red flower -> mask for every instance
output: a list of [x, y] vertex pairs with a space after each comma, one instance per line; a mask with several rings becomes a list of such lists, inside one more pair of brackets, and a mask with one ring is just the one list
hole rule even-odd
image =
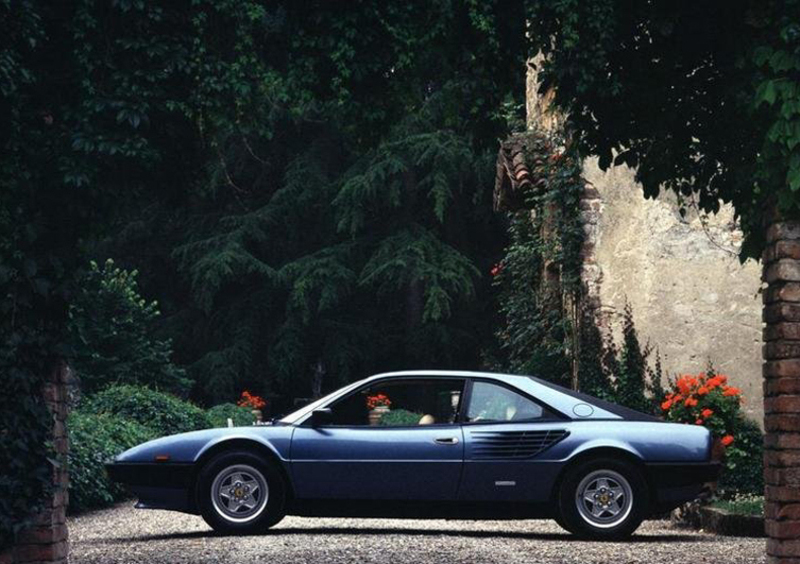
[[697, 394], [700, 395], [705, 395], [709, 393], [709, 388], [705, 386], [701, 386], [697, 391]]
[[721, 439], [721, 444], [726, 447], [730, 445], [734, 442], [734, 437], [731, 435], [727, 435]]
[[733, 396], [741, 394], [741, 390], [737, 388], [733, 387], [729, 387], [724, 390], [723, 395], [724, 396]]
[[701, 425], [703, 424], [703, 420], [701, 419], [697, 419], [695, 422], [696, 425]]
[[249, 391], [246, 390], [242, 392], [240, 399], [237, 403], [238, 406], [243, 407], [247, 407], [253, 409], [261, 409], [266, 406], [266, 401], [259, 396], [251, 394]]
[[374, 409], [379, 406], [390, 407], [392, 403], [390, 399], [384, 394], [380, 393], [372, 396], [367, 396], [366, 401], [367, 406], [370, 410]]
[[667, 411], [671, 407], [672, 403], [669, 399], [665, 401], [661, 404], [661, 406], [662, 410]]
[[496, 263], [492, 268], [490, 272], [491, 276], [495, 277], [501, 273], [502, 269], [502, 263]]
[[698, 402], [699, 401], [695, 399], [690, 397], [685, 400], [684, 405], [687, 407], [692, 407], [697, 406]]
[[709, 418], [712, 414], [713, 416], [714, 411], [710, 409], [706, 408], [707, 409], [703, 409], [701, 413], [702, 417], [707, 418]]

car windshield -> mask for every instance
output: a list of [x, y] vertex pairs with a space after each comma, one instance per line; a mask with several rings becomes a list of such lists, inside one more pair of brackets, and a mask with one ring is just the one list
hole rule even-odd
[[320, 398], [301, 408], [281, 417], [275, 421], [280, 424], [294, 424], [312, 411], [328, 402], [334, 398], [351, 390], [362, 384], [363, 380], [361, 381], [355, 382], [332, 392]]

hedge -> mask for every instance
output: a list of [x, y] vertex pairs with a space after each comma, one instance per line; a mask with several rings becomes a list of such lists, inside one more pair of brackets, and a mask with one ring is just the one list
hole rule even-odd
[[129, 385], [114, 385], [83, 401], [80, 407], [84, 412], [98, 414], [111, 414], [132, 420], [150, 428], [162, 436], [212, 427], [208, 416], [205, 411], [195, 405], [168, 394], [152, 390], [144, 387]]
[[71, 413], [68, 420], [70, 432], [70, 450], [68, 458], [69, 470], [69, 510], [73, 513], [108, 506], [129, 496], [121, 486], [110, 481], [105, 471], [104, 463], [131, 447], [156, 437], [156, 432], [150, 428], [116, 415], [87, 413], [77, 410]]
[[254, 421], [254, 417], [251, 409], [231, 403], [223, 403], [210, 408], [207, 413], [211, 426], [216, 427], [227, 427], [227, 418], [232, 419], [235, 426], [250, 426]]

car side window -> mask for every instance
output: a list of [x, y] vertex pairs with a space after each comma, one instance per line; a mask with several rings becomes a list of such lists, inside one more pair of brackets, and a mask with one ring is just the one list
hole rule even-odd
[[358, 391], [337, 402], [331, 406], [332, 413], [331, 424], [341, 426], [403, 427], [439, 424], [453, 424], [456, 420], [464, 387], [464, 379], [417, 379], [415, 380], [398, 380], [379, 383]]
[[553, 418], [553, 414], [532, 400], [503, 386], [487, 382], [475, 381], [473, 385], [465, 422], [529, 421]]

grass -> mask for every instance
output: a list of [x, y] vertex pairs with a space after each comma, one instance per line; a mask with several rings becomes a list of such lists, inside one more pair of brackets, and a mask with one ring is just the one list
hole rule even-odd
[[764, 497], [760, 496], [748, 495], [744, 496], [740, 495], [730, 499], [719, 499], [710, 504], [714, 507], [734, 514], [760, 516], [764, 516]]

